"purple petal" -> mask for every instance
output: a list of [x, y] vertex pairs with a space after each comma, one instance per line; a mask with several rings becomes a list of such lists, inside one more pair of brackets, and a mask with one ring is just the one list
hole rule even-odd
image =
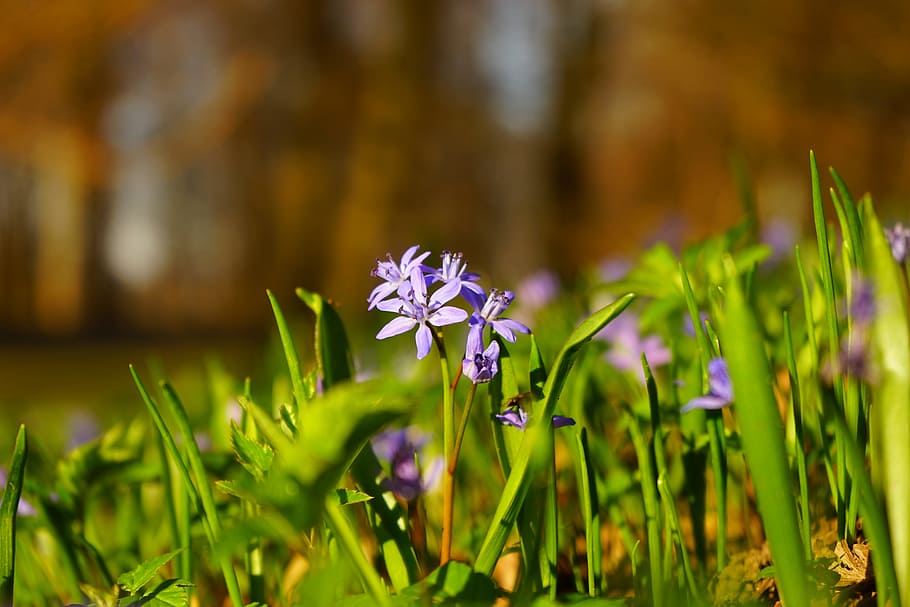
[[382, 311], [398, 313], [401, 308], [404, 307], [404, 300], [397, 298], [392, 298], [394, 299], [389, 299], [376, 303], [376, 308]]
[[426, 280], [419, 267], [415, 267], [411, 270], [410, 277], [409, 276], [412, 289], [414, 293], [414, 301], [422, 303], [426, 303], [426, 299], [427, 295], [426, 290]]
[[373, 309], [378, 303], [396, 290], [396, 287], [394, 283], [385, 282], [374, 288], [367, 300], [369, 304], [368, 310]]
[[403, 317], [396, 317], [384, 326], [376, 335], [376, 339], [381, 340], [393, 336], [405, 333], [414, 327], [417, 323], [417, 321], [411, 318]]
[[438, 327], [461, 322], [467, 319], [468, 315], [466, 311], [452, 306], [445, 306], [430, 314], [427, 318], [427, 322]]
[[564, 416], [554, 415], [552, 418], [552, 423], [554, 428], [558, 428], [567, 426], [571, 426], [576, 424], [576, 422], [573, 418]]
[[481, 309], [486, 298], [486, 294], [483, 288], [475, 283], [470, 281], [463, 274], [461, 285], [461, 289], [460, 293], [463, 298], [472, 308], [477, 310]]
[[681, 408], [680, 412], [684, 413], [697, 408], [709, 410], [713, 410], [720, 409], [728, 405], [730, 401], [721, 397], [710, 395], [697, 397], [689, 401], [685, 406]]
[[407, 429], [400, 429], [396, 430], [389, 430], [376, 435], [371, 441], [372, 448], [377, 457], [382, 460], [389, 462], [393, 460], [395, 456], [407, 443]]
[[513, 426], [521, 430], [525, 429], [527, 422], [527, 416], [522, 409], [515, 408], [511, 408], [501, 414], [496, 414], [495, 418], [499, 420], [502, 424], [509, 426]]
[[728, 403], [733, 400], [733, 387], [724, 358], [717, 358], [710, 360], [708, 366], [710, 394], [722, 398]]
[[450, 301], [456, 297], [461, 290], [462, 283], [459, 278], [455, 278], [442, 285], [430, 298], [429, 303], [431, 306], [440, 306]]
[[494, 360], [498, 359], [500, 352], [500, 348], [499, 343], [494, 340], [490, 344], [483, 353], [483, 357]]
[[[419, 245], [413, 245], [407, 249], [404, 253], [401, 258], [400, 267], [404, 268], [408, 265], [411, 259], [416, 252], [419, 248]], [[429, 251], [424, 254], [428, 255]]]
[[474, 355], [483, 351], [483, 341], [482, 334], [483, 330], [482, 326], [477, 326], [475, 325], [470, 327], [466, 342], [466, 358], [473, 359]]
[[432, 344], [432, 330], [425, 324], [421, 324], [416, 333], [415, 339], [417, 347], [417, 358], [420, 359], [424, 358], [430, 351]]
[[512, 331], [525, 334], [530, 334], [531, 332], [530, 328], [518, 321], [508, 318], [502, 318], [491, 322], [495, 330], [500, 331], [502, 327], [507, 327]]
[[516, 337], [512, 330], [506, 325], [502, 324], [502, 320], [495, 320], [490, 322], [494, 331], [500, 335], [509, 342], [513, 344], [516, 340]]

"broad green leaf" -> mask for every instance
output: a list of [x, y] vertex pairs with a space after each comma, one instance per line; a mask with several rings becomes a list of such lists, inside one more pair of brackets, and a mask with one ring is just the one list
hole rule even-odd
[[580, 350], [592, 337], [625, 309], [634, 298], [634, 294], [627, 294], [589, 316], [570, 335], [557, 357], [552, 371], [545, 384], [543, 406], [534, 412], [509, 476], [498, 505], [474, 565], [476, 571], [489, 575], [497, 562], [526, 495], [531, 479], [545, 464], [540, 457], [550, 451], [545, 448], [548, 440], [552, 439], [551, 419], [563, 387]]
[[12, 460], [3, 494], [3, 499], [0, 505], [0, 604], [13, 604], [13, 592], [15, 573], [16, 535], [16, 513], [21, 495], [24, 477], [24, 470], [28, 455], [28, 445], [26, 429], [24, 425], [20, 425], [15, 443]]
[[531, 345], [529, 370], [529, 376], [531, 393], [534, 400], [541, 400], [544, 395], [543, 390], [547, 377], [547, 373], [543, 359], [535, 336], [531, 333], [530, 338]]
[[873, 395], [874, 402], [871, 408], [873, 437], [877, 439], [874, 461], [881, 464], [880, 478], [884, 495], [902, 605], [910, 605], [910, 478], [907, 473], [910, 463], [910, 328], [908, 324], [908, 304], [905, 290], [906, 284], [900, 274], [901, 270], [893, 258], [882, 228], [870, 205], [863, 205], [863, 221], [867, 259], [874, 288], [876, 313], [873, 323], [873, 348], [879, 376]]
[[495, 584], [489, 577], [476, 572], [468, 565], [457, 561], [450, 561], [432, 572], [422, 581], [402, 591], [400, 597], [409, 599], [415, 604], [432, 604], [455, 605], [471, 604], [476, 605], [492, 605], [496, 600], [499, 594]]
[[159, 569], [180, 553], [184, 549], [178, 549], [145, 561], [132, 570], [121, 574], [118, 578], [117, 583], [131, 594], [135, 594], [153, 578]]
[[295, 293], [316, 315], [315, 339], [317, 364], [322, 373], [324, 385], [328, 388], [353, 377], [353, 364], [347, 336], [342, 320], [333, 306], [319, 294], [298, 288]]
[[373, 499], [373, 496], [367, 494], [360, 491], [343, 488], [339, 488], [335, 490], [336, 496], [340, 505], [347, 505], [365, 502]]
[[780, 571], [778, 586], [785, 605], [808, 605], [804, 556], [793, 490], [793, 483], [787, 457], [784, 430], [772, 388], [774, 384], [760, 329], [740, 286], [738, 277], [731, 271], [726, 287], [726, 319], [721, 325], [721, 335], [730, 376], [733, 385], [735, 414], [738, 419], [746, 461], [754, 483], [759, 512], [763, 522], [773, 561]]
[[191, 583], [181, 579], [170, 579], [160, 583], [160, 584], [148, 592], [140, 596], [135, 596], [121, 602], [124, 607], [132, 605], [140, 605], [144, 607], [188, 607], [190, 603], [189, 588], [194, 587]]

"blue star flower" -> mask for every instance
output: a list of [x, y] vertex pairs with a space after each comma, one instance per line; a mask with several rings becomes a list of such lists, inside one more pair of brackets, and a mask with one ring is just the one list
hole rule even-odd
[[398, 313], [400, 316], [390, 321], [377, 333], [376, 338], [381, 339], [404, 333], [416, 327], [417, 358], [421, 359], [429, 353], [432, 345], [432, 331], [427, 324], [438, 327], [463, 321], [468, 317], [467, 312], [459, 308], [444, 305], [458, 294], [461, 285], [454, 282], [445, 284], [428, 297], [426, 282], [420, 268], [415, 266], [411, 270], [408, 282], [411, 288], [404, 296], [382, 301], [376, 304], [377, 309]]
[[377, 267], [372, 270], [371, 275], [386, 281], [375, 287], [368, 298], [368, 309], [372, 309], [392, 294], [397, 292], [401, 297], [411, 289], [408, 283], [413, 269], [421, 267], [421, 262], [431, 253], [427, 251], [415, 257], [420, 245], [414, 245], [406, 250], [399, 263], [396, 264], [391, 254], [387, 254], [387, 261], [377, 260]]

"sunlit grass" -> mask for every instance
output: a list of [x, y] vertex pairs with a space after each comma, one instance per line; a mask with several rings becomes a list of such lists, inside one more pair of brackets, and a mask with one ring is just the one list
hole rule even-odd
[[[102, 435], [69, 449], [60, 460], [28, 454], [24, 426], [15, 441], [0, 509], [0, 603], [31, 605], [293, 605], [556, 604], [693, 605], [783, 602], [787, 606], [875, 601], [880, 605], [908, 604], [910, 589], [910, 339], [906, 259], [895, 259], [894, 237], [885, 233], [867, 196], [856, 202], [835, 170], [829, 194], [838, 223], [829, 223], [814, 154], [809, 158], [815, 235], [781, 257], [757, 239], [755, 205], [746, 203], [743, 223], [677, 254], [662, 244], [643, 253], [620, 279], [606, 280], [593, 270], [532, 308], [507, 292], [481, 289], [457, 256], [443, 257], [442, 269], [412, 248], [402, 259], [379, 262], [375, 313], [384, 317], [382, 356], [352, 350], [343, 315], [326, 297], [304, 290], [262, 298], [275, 317], [277, 358], [237, 378], [209, 362], [205, 383], [184, 405], [180, 381], [169, 381], [158, 365], [122, 368], [135, 384], [133, 421], [106, 425]], [[287, 318], [311, 316], [316, 334], [303, 336]]]

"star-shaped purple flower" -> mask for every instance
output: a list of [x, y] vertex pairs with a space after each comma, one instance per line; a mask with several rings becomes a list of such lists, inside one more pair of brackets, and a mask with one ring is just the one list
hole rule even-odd
[[726, 362], [723, 358], [714, 358], [708, 363], [709, 385], [709, 394], [691, 399], [681, 410], [681, 414], [696, 408], [711, 410], [723, 408], [731, 403], [734, 397], [732, 383], [730, 379]]
[[467, 352], [462, 365], [462, 373], [475, 384], [489, 382], [498, 372], [498, 360], [500, 352], [500, 348], [498, 342], [493, 340], [487, 348], [483, 351]]
[[441, 256], [442, 264], [438, 269], [424, 265], [423, 269], [427, 274], [427, 284], [431, 285], [438, 281], [446, 283], [458, 282], [460, 286], [459, 292], [468, 304], [475, 308], [482, 306], [485, 296], [484, 289], [475, 282], [481, 278], [479, 274], [467, 271], [467, 263], [463, 261], [463, 254], [444, 251]]
[[482, 307], [476, 308], [469, 320], [470, 329], [468, 334], [466, 351], [477, 351], [483, 349], [482, 340], [482, 330], [488, 323], [495, 332], [511, 343], [516, 341], [515, 331], [526, 334], [531, 332], [529, 328], [521, 322], [508, 318], [500, 318], [514, 299], [514, 293], [510, 291], [502, 291], [492, 288]]
[[371, 271], [371, 275], [386, 281], [375, 287], [368, 298], [369, 310], [373, 309], [380, 302], [396, 292], [401, 296], [411, 289], [408, 283], [413, 269], [421, 267], [421, 262], [431, 254], [428, 250], [415, 257], [420, 245], [414, 245], [406, 250], [399, 263], [396, 264], [391, 254], [387, 254], [387, 261], [376, 259], [377, 266]]
[[414, 266], [411, 270], [409, 282], [411, 289], [406, 295], [377, 303], [377, 308], [383, 311], [397, 312], [400, 316], [390, 321], [377, 333], [376, 338], [381, 339], [404, 333], [416, 327], [417, 358], [421, 359], [429, 353], [432, 345], [432, 330], [428, 325], [439, 327], [463, 321], [468, 317], [467, 312], [459, 308], [444, 305], [458, 294], [461, 285], [455, 282], [445, 284], [428, 297], [426, 281], [419, 267]]
[[415, 426], [401, 429], [385, 431], [373, 438], [371, 442], [374, 453], [381, 460], [390, 464], [390, 475], [381, 481], [381, 486], [407, 501], [411, 501], [430, 490], [439, 482], [444, 466], [444, 457], [435, 457], [421, 474], [420, 453], [430, 439], [430, 435], [419, 431]]

